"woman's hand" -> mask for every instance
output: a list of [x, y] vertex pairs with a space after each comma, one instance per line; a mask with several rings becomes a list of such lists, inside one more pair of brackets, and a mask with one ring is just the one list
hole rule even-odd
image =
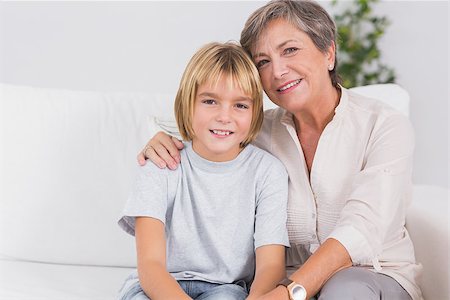
[[173, 170], [177, 168], [177, 166], [180, 162], [180, 155], [179, 150], [183, 149], [184, 146], [182, 142], [175, 138], [165, 133], [160, 131], [150, 140], [144, 148], [138, 155], [137, 159], [139, 164], [142, 166], [146, 164], [146, 158], [150, 159], [154, 164], [161, 168], [168, 167]]

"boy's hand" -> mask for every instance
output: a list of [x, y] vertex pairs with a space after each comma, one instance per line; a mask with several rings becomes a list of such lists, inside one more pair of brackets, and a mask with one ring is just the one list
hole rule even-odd
[[154, 164], [161, 168], [168, 167], [173, 170], [177, 168], [177, 166], [180, 162], [180, 155], [179, 150], [183, 149], [184, 146], [182, 142], [175, 138], [165, 133], [160, 131], [150, 140], [144, 148], [138, 155], [137, 159], [139, 164], [142, 166], [146, 164], [146, 158], [150, 159]]
[[267, 293], [255, 299], [255, 298], [248, 297], [247, 300], [290, 300], [289, 295], [287, 290], [286, 287], [282, 286], [278, 286], [278, 287]]

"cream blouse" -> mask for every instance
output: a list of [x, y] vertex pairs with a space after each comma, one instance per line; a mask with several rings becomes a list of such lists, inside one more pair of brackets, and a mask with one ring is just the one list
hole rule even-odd
[[407, 117], [378, 101], [364, 97], [342, 87], [342, 95], [332, 120], [325, 128], [319, 140], [313, 162], [309, 180], [307, 167], [301, 146], [297, 137], [292, 114], [280, 108], [266, 111], [262, 130], [254, 144], [273, 154], [283, 162], [289, 175], [288, 229], [291, 247], [287, 252], [287, 266], [298, 267], [328, 238], [335, 238], [346, 248], [351, 257], [354, 266], [365, 267], [392, 277], [397, 280], [414, 299], [423, 299], [417, 280], [422, 267], [415, 263], [414, 248], [405, 226], [406, 210], [411, 198], [411, 176], [414, 141], [413, 130]]

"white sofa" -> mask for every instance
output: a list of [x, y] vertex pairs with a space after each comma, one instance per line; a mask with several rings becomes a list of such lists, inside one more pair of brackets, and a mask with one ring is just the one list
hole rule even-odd
[[[116, 224], [137, 168], [135, 157], [144, 144], [161, 126], [170, 131], [172, 111], [172, 95], [103, 93], [46, 89], [0, 84], [0, 243], [0, 300], [44, 300], [114, 299], [123, 281], [135, 265], [134, 240], [119, 229]], [[426, 299], [448, 299], [448, 238], [448, 189], [431, 186], [415, 186], [413, 203], [408, 214], [407, 225], [414, 242], [418, 260], [424, 265], [423, 290]], [[409, 95], [397, 85], [377, 85], [357, 88], [358, 92], [386, 100], [407, 114]]]

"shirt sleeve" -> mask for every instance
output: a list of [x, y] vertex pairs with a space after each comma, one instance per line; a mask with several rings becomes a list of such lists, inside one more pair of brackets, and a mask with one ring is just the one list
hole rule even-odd
[[161, 221], [165, 224], [166, 220], [167, 203], [168, 195], [168, 174], [166, 169], [160, 169], [151, 163], [147, 163], [146, 165], [139, 168], [136, 180], [132, 190], [128, 198], [124, 208], [122, 217], [118, 221], [119, 226], [125, 231], [131, 235], [135, 236], [135, 217], [150, 217], [155, 218]]
[[333, 238], [341, 242], [351, 257], [353, 264], [369, 264], [379, 269], [378, 255], [382, 252], [385, 241], [388, 234], [400, 236], [403, 232], [406, 209], [411, 186], [412, 160], [413, 156], [414, 140], [413, 129], [408, 119], [404, 116], [395, 114], [386, 119], [382, 124], [375, 125], [368, 144], [362, 170], [355, 176], [351, 186], [349, 196], [343, 209], [340, 218], [336, 227], [329, 237]]
[[261, 246], [273, 244], [283, 245], [289, 247], [289, 242], [286, 224], [287, 220], [288, 181], [288, 175], [282, 163], [274, 158], [274, 163], [267, 167], [266, 175], [261, 184], [261, 189], [257, 195], [254, 240], [255, 238], [255, 249]]

